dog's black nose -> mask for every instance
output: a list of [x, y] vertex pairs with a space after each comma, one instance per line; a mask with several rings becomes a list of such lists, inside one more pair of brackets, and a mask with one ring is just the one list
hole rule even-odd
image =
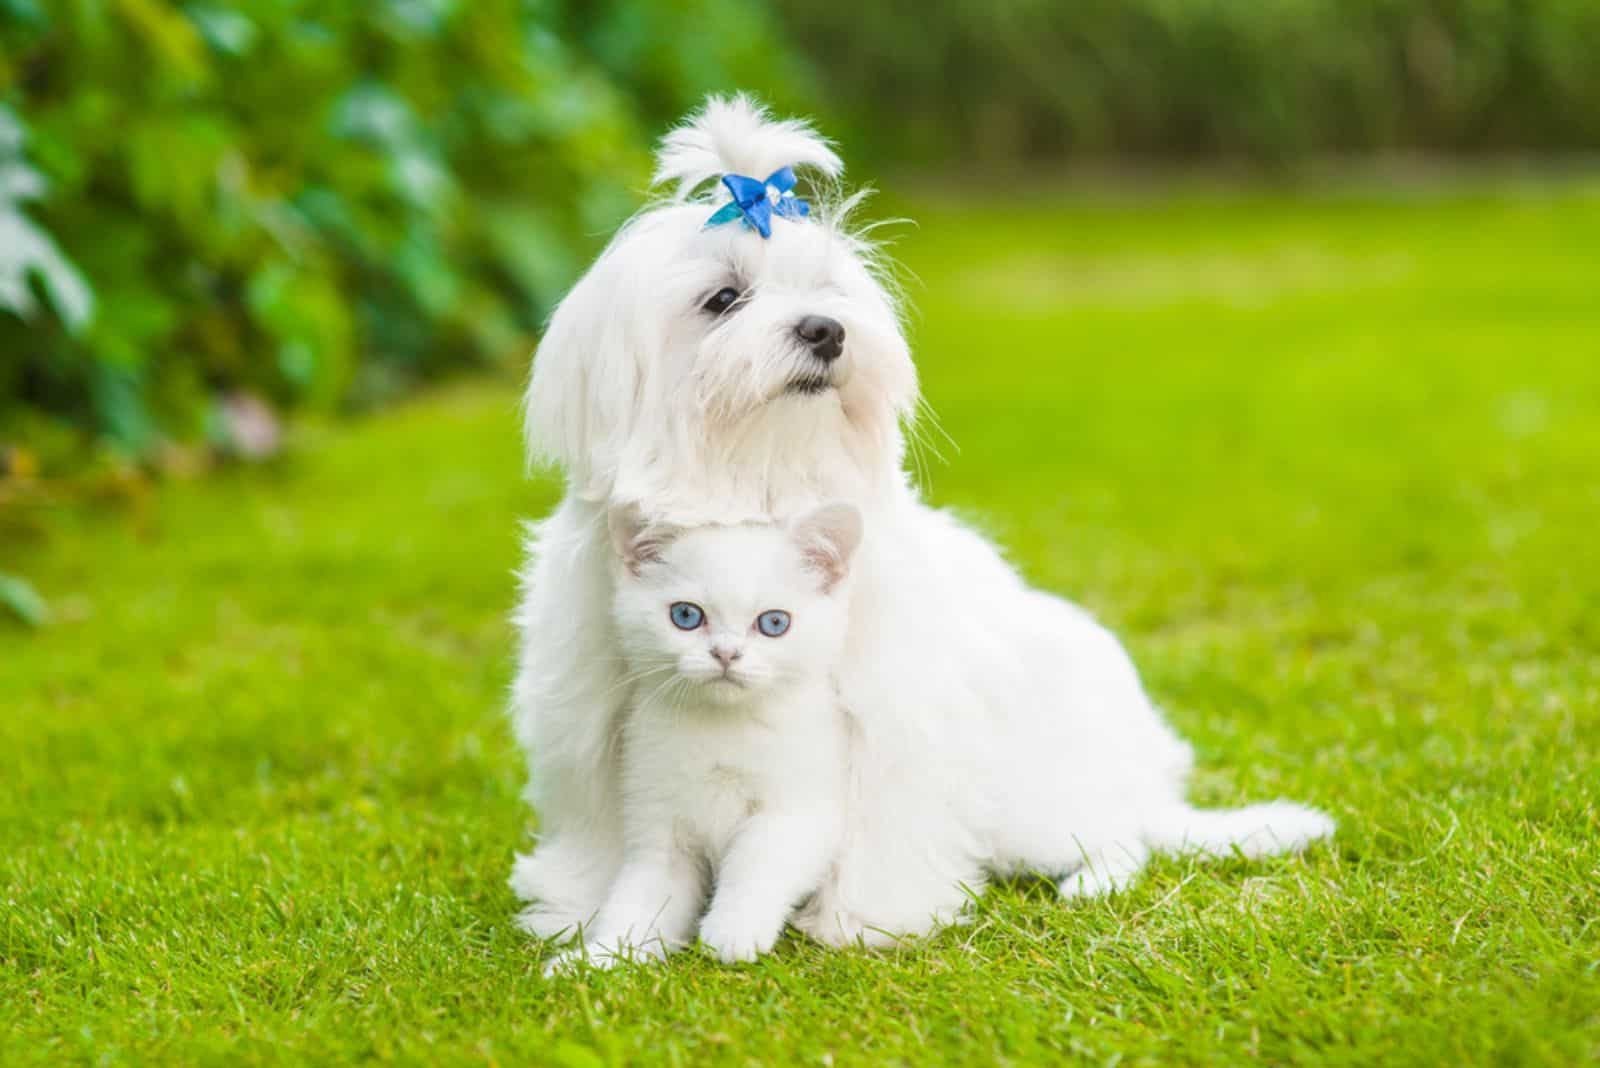
[[800, 320], [795, 329], [797, 336], [810, 347], [816, 357], [826, 362], [831, 362], [841, 354], [845, 331], [843, 325], [835, 319], [814, 315], [809, 315]]

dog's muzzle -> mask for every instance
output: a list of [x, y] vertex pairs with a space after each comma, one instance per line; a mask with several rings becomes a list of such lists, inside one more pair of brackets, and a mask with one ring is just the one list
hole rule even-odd
[[833, 318], [808, 314], [796, 324], [794, 334], [807, 350], [810, 358], [807, 362], [809, 366], [788, 383], [787, 392], [809, 395], [821, 393], [835, 386], [835, 366], [843, 352], [844, 326]]
[[845, 334], [844, 326], [835, 319], [817, 315], [807, 315], [795, 326], [795, 334], [808, 348], [813, 356], [824, 364], [830, 364], [842, 354]]
[[824, 373], [817, 375], [804, 375], [791, 380], [786, 387], [786, 392], [804, 395], [813, 395], [822, 393], [832, 388], [835, 384], [831, 375]]

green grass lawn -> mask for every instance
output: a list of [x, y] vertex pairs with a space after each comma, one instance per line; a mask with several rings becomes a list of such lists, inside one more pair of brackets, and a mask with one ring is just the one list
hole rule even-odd
[[689, 956], [657, 969], [542, 980], [539, 950], [513, 928], [507, 865], [528, 831], [518, 760], [503, 719], [519, 521], [550, 506], [558, 485], [522, 477], [513, 385], [460, 385], [355, 425], [302, 428], [285, 464], [166, 487], [135, 513], [61, 511], [40, 543], [4, 546], [0, 569], [27, 574], [57, 612], [47, 629], [0, 628], [0, 1063], [250, 1063], [373, 1059], [412, 1063], [1038, 1063], [1068, 1055], [1095, 1062], [1580, 1063], [1600, 1055], [1600, 185], [1372, 194], [1040, 198], [1011, 208], [950, 193], [894, 205], [923, 222], [901, 235], [926, 393], [948, 435], [918, 454], [927, 488], [999, 538], [1034, 582], [1082, 600], [1127, 638], [1158, 700], [1200, 752], [1197, 797], [1220, 804], [1285, 795], [1322, 806], [1340, 819], [1338, 840], [1301, 858], [1208, 866], [1163, 859], [1129, 895], [1069, 908], [1039, 884], [993, 891], [968, 925], [891, 955], [828, 952], [791, 938], [759, 965], [729, 969]]

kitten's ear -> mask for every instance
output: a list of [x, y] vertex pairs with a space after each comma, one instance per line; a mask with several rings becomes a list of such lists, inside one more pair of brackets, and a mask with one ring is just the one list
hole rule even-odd
[[676, 528], [663, 524], [650, 522], [636, 503], [613, 506], [608, 513], [608, 525], [615, 553], [631, 574], [638, 575], [643, 563], [660, 561], [662, 552], [676, 532]]
[[860, 510], [851, 503], [833, 502], [819, 507], [795, 519], [790, 526], [791, 536], [801, 552], [807, 566], [823, 578], [823, 592], [830, 592], [848, 573], [852, 558], [861, 541], [863, 530], [863, 520]]

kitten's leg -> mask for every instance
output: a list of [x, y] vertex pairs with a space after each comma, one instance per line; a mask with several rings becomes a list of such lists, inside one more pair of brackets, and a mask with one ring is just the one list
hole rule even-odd
[[689, 943], [704, 900], [705, 888], [701, 867], [694, 858], [673, 847], [633, 853], [624, 863], [595, 921], [583, 933], [583, 945], [560, 953], [549, 970], [560, 969], [585, 959], [598, 967], [609, 967], [627, 958], [640, 961], [658, 960]]
[[838, 816], [812, 811], [786, 814], [761, 814], [751, 818], [735, 837], [721, 865], [711, 906], [700, 926], [700, 940], [725, 963], [753, 960], [772, 949], [798, 900], [816, 890], [826, 870], [833, 844], [822, 828], [835, 826]]

